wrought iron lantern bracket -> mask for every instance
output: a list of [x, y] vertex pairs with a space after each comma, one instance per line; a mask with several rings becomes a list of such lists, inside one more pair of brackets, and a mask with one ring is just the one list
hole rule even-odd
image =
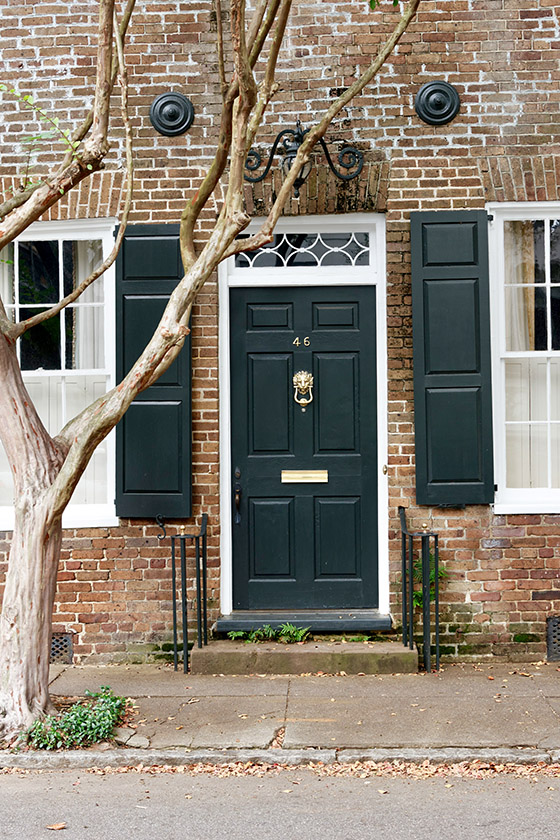
[[[259, 175], [252, 175], [262, 164], [262, 154], [255, 148], [250, 148], [245, 164], [245, 169], [250, 173], [244, 175], [245, 180], [251, 183], [257, 183], [261, 181], [268, 175], [274, 158], [280, 146], [283, 146], [282, 168], [286, 174], [290, 169], [309, 129], [303, 129], [300, 120], [297, 120], [295, 129], [285, 129], [278, 133], [273, 143], [263, 172]], [[339, 170], [335, 165], [323, 138], [321, 136], [319, 143], [325, 155], [329, 168], [338, 179], [348, 181], [359, 176], [363, 168], [363, 153], [353, 146], [345, 146], [337, 156]], [[298, 199], [300, 188], [305, 182], [311, 170], [311, 165], [308, 161], [302, 167], [294, 183], [294, 195]]]

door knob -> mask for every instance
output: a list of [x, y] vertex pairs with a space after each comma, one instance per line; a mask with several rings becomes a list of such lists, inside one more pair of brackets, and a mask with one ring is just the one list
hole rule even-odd
[[241, 513], [240, 513], [242, 489], [240, 483], [236, 482], [234, 486], [234, 493], [235, 515], [234, 520], [235, 524], [241, 524]]

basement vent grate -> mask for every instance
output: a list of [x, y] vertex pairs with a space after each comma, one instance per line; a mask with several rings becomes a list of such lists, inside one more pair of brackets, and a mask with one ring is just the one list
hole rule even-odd
[[560, 661], [560, 616], [554, 616], [547, 619], [547, 659], [550, 661]]
[[51, 642], [50, 663], [53, 664], [72, 664], [73, 658], [73, 651], [72, 634], [68, 633], [53, 633]]

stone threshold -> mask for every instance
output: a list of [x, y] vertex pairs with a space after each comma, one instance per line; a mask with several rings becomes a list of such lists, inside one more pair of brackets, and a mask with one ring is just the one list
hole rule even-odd
[[214, 628], [217, 633], [224, 634], [233, 630], [249, 631], [267, 625], [277, 628], [284, 623], [289, 622], [300, 627], [309, 627], [312, 633], [365, 633], [386, 632], [392, 629], [391, 616], [376, 609], [357, 609], [355, 610], [237, 610], [228, 615], [218, 617]]

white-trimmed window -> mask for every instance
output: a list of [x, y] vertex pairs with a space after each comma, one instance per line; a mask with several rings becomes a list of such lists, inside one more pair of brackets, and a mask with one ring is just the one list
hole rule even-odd
[[492, 263], [493, 377], [495, 466], [497, 487], [495, 506], [496, 512], [560, 512], [560, 204], [532, 203], [520, 205], [494, 205], [488, 209], [494, 217], [490, 229]]
[[[100, 278], [73, 304], [54, 317], [27, 332], [18, 343], [17, 351], [27, 388], [48, 431], [54, 435], [73, 417], [114, 384], [115, 333], [114, 302], [114, 270], [110, 269]], [[79, 284], [109, 253], [113, 245], [114, 220], [103, 219], [71, 222], [38, 223], [30, 227], [19, 239], [3, 250], [0, 256], [0, 291], [8, 316], [21, 321], [54, 304]], [[114, 444], [112, 435], [100, 444], [79, 483], [62, 522], [66, 526], [109, 525], [117, 522], [114, 509]], [[0, 445], [0, 530], [13, 527], [13, 486], [11, 473], [4, 450]]]

